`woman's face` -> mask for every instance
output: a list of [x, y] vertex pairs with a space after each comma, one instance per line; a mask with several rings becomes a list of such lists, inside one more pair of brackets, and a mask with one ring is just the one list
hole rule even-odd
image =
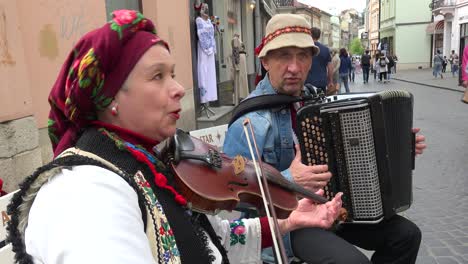
[[118, 104], [118, 114], [113, 118], [112, 123], [156, 140], [161, 141], [168, 137], [174, 135], [176, 128], [176, 121], [180, 118], [181, 105], [180, 100], [185, 94], [184, 88], [174, 79], [175, 61], [167, 49], [161, 45], [155, 45], [148, 50], [140, 59], [130, 73], [123, 87], [117, 94], [112, 105]]

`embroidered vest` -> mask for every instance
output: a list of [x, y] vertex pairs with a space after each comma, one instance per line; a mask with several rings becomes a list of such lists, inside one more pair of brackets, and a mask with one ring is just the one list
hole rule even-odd
[[[157, 188], [152, 180], [151, 173], [145, 165], [136, 161], [129, 153], [119, 150], [113, 141], [103, 135], [95, 129], [88, 129], [77, 142], [76, 147], [66, 150], [56, 159], [48, 164], [41, 167], [21, 184], [21, 190], [12, 198], [12, 202], [8, 207], [8, 213], [12, 216], [8, 228], [8, 237], [12, 244], [16, 261], [20, 263], [33, 263], [31, 256], [26, 253], [24, 242], [24, 234], [27, 224], [29, 212], [37, 193], [44, 183], [59, 173], [63, 167], [82, 165], [93, 165], [103, 167], [116, 173], [129, 183], [138, 194], [140, 207], [145, 217], [146, 233], [151, 247], [154, 259], [159, 263], [211, 263], [213, 259], [207, 246], [207, 238], [198, 220], [194, 221], [187, 211], [175, 202], [172, 194], [165, 190]], [[200, 215], [203, 223], [207, 223], [206, 216]], [[174, 180], [168, 177], [169, 182]]]

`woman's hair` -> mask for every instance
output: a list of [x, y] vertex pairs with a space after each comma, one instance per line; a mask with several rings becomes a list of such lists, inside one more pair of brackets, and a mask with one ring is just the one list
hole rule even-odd
[[348, 54], [346, 49], [345, 48], [341, 48], [340, 51], [340, 56], [344, 57], [348, 57]]

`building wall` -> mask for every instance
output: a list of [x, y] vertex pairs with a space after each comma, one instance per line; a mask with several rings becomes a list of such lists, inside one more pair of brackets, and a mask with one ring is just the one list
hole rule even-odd
[[379, 11], [380, 9], [379, 4], [379, 0], [370, 0], [369, 15], [369, 41], [370, 45], [371, 55], [375, 55], [378, 46], [379, 40]]
[[431, 38], [426, 32], [426, 27], [431, 21], [431, 12], [428, 6], [428, 1], [424, 0], [416, 0], [412, 1], [402, 0], [381, 1], [380, 40], [392, 41], [389, 45], [388, 49], [398, 56], [400, 69], [414, 69], [420, 67], [429, 67], [430, 57]]
[[[46, 129], [49, 108], [47, 97], [61, 67], [71, 48], [81, 36], [92, 29], [102, 26], [107, 20], [106, 3], [118, 6], [120, 2], [130, 3], [129, 1], [111, 2], [107, 0], [48, 0], [34, 1], [20, 0], [14, 1], [0, 0], [0, 77], [4, 85], [0, 85], [0, 165], [1, 177], [5, 182], [5, 190], [10, 191], [17, 189], [19, 183], [39, 166], [51, 160], [52, 152]], [[185, 0], [162, 1], [142, 0], [143, 13], [154, 22], [162, 38], [168, 41], [177, 64], [176, 71], [177, 79], [186, 89], [186, 95], [182, 102], [183, 111], [178, 126], [189, 131], [195, 128], [193, 86], [193, 77], [191, 73], [191, 56], [188, 11], [191, 6]], [[179, 15], [174, 19], [174, 9]]]
[[398, 57], [398, 69], [417, 69], [419, 66], [424, 68], [429, 67], [430, 57], [431, 40], [430, 35], [427, 34], [425, 30], [428, 24], [420, 24], [418, 25], [398, 26], [395, 33], [395, 53]]

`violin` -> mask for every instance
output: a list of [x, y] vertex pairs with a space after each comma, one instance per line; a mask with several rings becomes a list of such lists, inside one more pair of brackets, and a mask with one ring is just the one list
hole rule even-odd
[[[265, 209], [262, 203], [262, 198], [254, 167], [251, 160], [241, 156], [231, 158], [217, 151], [216, 147], [191, 136], [187, 133], [178, 129], [159, 154], [162, 159], [174, 172], [176, 184], [180, 193], [186, 198], [191, 208], [202, 213], [215, 214], [222, 210], [233, 211], [239, 202], [249, 203], [256, 207], [263, 216]], [[313, 200], [318, 203], [327, 203], [327, 199], [284, 179], [280, 172], [270, 165], [263, 163], [262, 168], [268, 181], [275, 212], [278, 218], [285, 219], [298, 206], [298, 195]]]

